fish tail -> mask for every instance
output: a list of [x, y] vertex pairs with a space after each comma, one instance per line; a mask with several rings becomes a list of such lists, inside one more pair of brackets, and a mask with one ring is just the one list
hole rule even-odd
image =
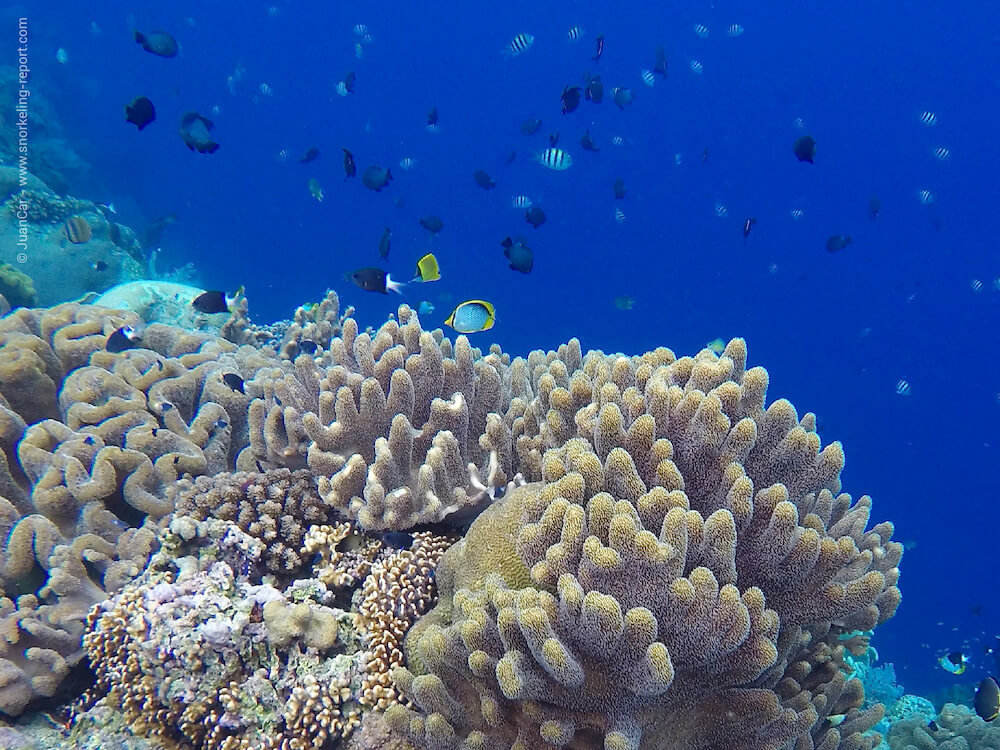
[[134, 30], [133, 35], [134, 39], [137, 43], [144, 44], [146, 40], [143, 34], [139, 30]]
[[393, 291], [399, 294], [402, 294], [402, 290], [406, 283], [404, 282], [399, 282], [392, 280], [390, 275], [388, 273], [386, 276], [386, 289]]

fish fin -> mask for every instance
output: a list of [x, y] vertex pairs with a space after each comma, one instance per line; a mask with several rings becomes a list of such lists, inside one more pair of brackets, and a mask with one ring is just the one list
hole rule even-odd
[[393, 291], [399, 294], [402, 294], [402, 288], [407, 284], [404, 282], [397, 282], [392, 280], [390, 275], [386, 273], [386, 289]]

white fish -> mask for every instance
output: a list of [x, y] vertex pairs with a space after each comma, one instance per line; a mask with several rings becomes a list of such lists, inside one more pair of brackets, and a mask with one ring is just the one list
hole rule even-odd
[[369, 33], [369, 30], [366, 24], [358, 23], [353, 28], [353, 32], [355, 36], [362, 37]]
[[911, 387], [909, 383], [904, 378], [898, 381], [896, 388], [896, 392], [898, 395], [905, 396], [911, 395]]
[[928, 205], [934, 202], [934, 196], [929, 190], [924, 189], [917, 191], [918, 199], [922, 205]]
[[223, 110], [222, 106], [217, 104], [211, 108], [211, 112], [214, 116], [218, 116], [222, 114]]
[[64, 64], [68, 62], [69, 58], [68, 52], [64, 48], [60, 47], [56, 52], [55, 58], [59, 63]]
[[615, 212], [615, 221], [620, 224], [624, 222], [626, 218], [625, 214], [621, 208], [616, 207]]
[[273, 95], [273, 90], [269, 84], [263, 81], [259, 86], [259, 90], [262, 95], [269, 96]]
[[512, 208], [524, 210], [531, 207], [532, 203], [531, 199], [525, 195], [519, 195], [513, 197], [511, 201]]
[[796, 129], [801, 130], [805, 128], [805, 123], [803, 117], [796, 117], [793, 121], [793, 125]]
[[574, 26], [569, 30], [567, 35], [569, 42], [576, 42], [580, 40], [585, 33], [585, 29], [579, 26]]
[[287, 149], [283, 149], [278, 152], [277, 157], [278, 162], [286, 162], [289, 156], [289, 152]]
[[948, 148], [943, 146], [941, 146], [934, 149], [933, 154], [935, 158], [941, 161], [949, 160], [950, 156], [950, 152]]
[[505, 58], [510, 58], [521, 54], [529, 49], [534, 43], [535, 37], [528, 33], [520, 33], [513, 38], [505, 48], [501, 51]]
[[731, 24], [727, 29], [727, 36], [731, 38], [736, 38], [741, 36], [744, 32], [744, 28], [739, 24]]
[[796, 208], [790, 211], [790, 215], [793, 220], [797, 221], [803, 218], [804, 214], [803, 210]]
[[983, 286], [982, 282], [978, 279], [972, 279], [970, 283], [971, 287], [974, 292], [979, 292], [982, 290]]
[[622, 146], [625, 140], [619, 135], [615, 135], [612, 139], [612, 144], [616, 146]]
[[399, 165], [403, 170], [409, 170], [416, 166], [417, 160], [410, 157], [405, 157], [400, 160]]
[[546, 167], [555, 171], [563, 171], [572, 166], [573, 160], [569, 153], [558, 148], [549, 148], [540, 152], [537, 156], [537, 160]]
[[728, 210], [726, 206], [720, 202], [716, 202], [715, 207], [715, 213], [719, 218], [724, 218], [728, 215]]
[[937, 117], [935, 113], [928, 111], [924, 111], [920, 113], [919, 118], [920, 122], [928, 126], [932, 126], [936, 125], [937, 121]]
[[694, 27], [694, 31], [698, 37], [703, 38], [707, 38], [709, 35], [709, 30], [707, 26], [703, 24], [696, 24]]
[[703, 66], [701, 62], [692, 59], [689, 64], [692, 72], [699, 75], [703, 73]]
[[336, 84], [336, 91], [340, 96], [345, 97], [350, 93], [347, 89], [345, 84], [342, 80]]
[[654, 86], [655, 82], [655, 78], [652, 72], [647, 69], [641, 70], [641, 77], [643, 81], [646, 85], [650, 87]]

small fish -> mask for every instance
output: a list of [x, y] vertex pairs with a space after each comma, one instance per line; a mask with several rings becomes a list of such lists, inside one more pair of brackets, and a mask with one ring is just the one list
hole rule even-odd
[[616, 297], [614, 300], [615, 307], [620, 310], [629, 310], [633, 309], [635, 302], [634, 298], [626, 295]]
[[91, 239], [92, 233], [90, 224], [83, 216], [70, 216], [64, 223], [64, 228], [67, 239], [74, 244], [82, 244], [87, 242]]
[[262, 82], [259, 86], [259, 90], [262, 95], [267, 96], [273, 96], [273, 90], [271, 86], [266, 82]]
[[324, 193], [319, 181], [315, 178], [311, 178], [307, 184], [308, 189], [313, 198], [318, 202], [322, 202], [324, 197]]
[[391, 239], [391, 228], [386, 227], [380, 239], [378, 247], [380, 258], [384, 260], [388, 259], [390, 251]]
[[827, 239], [825, 246], [828, 252], [836, 252], [844, 249], [851, 244], [852, 240], [851, 236], [837, 235], [832, 235]]
[[846, 714], [834, 714], [826, 716], [826, 720], [831, 727], [835, 727], [841, 725], [846, 718]]
[[417, 160], [410, 157], [405, 157], [400, 160], [399, 165], [403, 170], [409, 170], [416, 166]]
[[911, 395], [911, 387], [909, 383], [904, 379], [900, 379], [896, 385], [896, 390], [897, 395], [906, 396]]
[[721, 356], [725, 350], [726, 342], [720, 338], [716, 338], [706, 344], [706, 348], [713, 352], [717, 356]]
[[548, 148], [539, 153], [537, 157], [537, 161], [548, 168], [557, 171], [563, 171], [569, 168], [573, 162], [570, 154], [558, 148]]
[[544, 210], [537, 206], [532, 206], [525, 211], [525, 220], [536, 229], [546, 222], [546, 215]]
[[473, 178], [477, 185], [486, 190], [490, 190], [496, 187], [496, 182], [490, 175], [483, 170], [478, 169], [473, 172]]
[[590, 77], [588, 72], [584, 79], [586, 83], [585, 90], [585, 95], [586, 99], [598, 105], [603, 100], [604, 90], [604, 86], [600, 76]]
[[737, 38], [741, 36], [744, 32], [744, 27], [739, 24], [733, 24], [728, 27], [726, 32], [728, 37], [733, 38]]
[[117, 329], [108, 336], [105, 346], [106, 351], [113, 353], [119, 353], [136, 346], [141, 342], [141, 337], [136, 328], [130, 325], [126, 325]]
[[357, 170], [353, 155], [348, 149], [342, 148], [344, 156], [343, 159], [343, 163], [345, 174], [345, 180], [351, 178], [355, 177]]
[[109, 203], [95, 202], [95, 205], [105, 218], [111, 219], [109, 215], [116, 215], [117, 211], [113, 203]]
[[579, 106], [581, 94], [581, 87], [575, 87], [565, 86], [560, 98], [561, 100], [562, 113], [567, 114], [576, 110]]
[[589, 127], [580, 139], [581, 146], [584, 150], [594, 152], [599, 152], [600, 150], [594, 143], [589, 133]]
[[745, 220], [743, 227], [743, 238], [745, 243], [750, 233], [752, 228], [757, 222], [757, 218], [750, 217]]
[[491, 303], [480, 300], [469, 300], [459, 304], [443, 323], [464, 334], [490, 330], [495, 322], [495, 308]]
[[158, 56], [169, 58], [175, 57], [178, 52], [178, 45], [174, 38], [168, 33], [164, 31], [154, 31], [148, 34], [144, 34], [136, 30], [133, 33], [133, 38], [145, 50]]
[[542, 123], [541, 119], [534, 118], [523, 121], [520, 127], [520, 132], [525, 135], [533, 135], [538, 132], [541, 127]]
[[200, 294], [192, 300], [192, 307], [199, 312], [206, 314], [218, 314], [232, 312], [237, 302], [244, 294], [244, 287], [241, 286], [233, 295], [229, 295], [224, 292], [215, 290], [209, 290]]
[[604, 43], [605, 39], [603, 34], [597, 36], [595, 40], [596, 44], [595, 55], [592, 59], [595, 63], [599, 62], [604, 50]]
[[382, 533], [381, 541], [387, 546], [399, 549], [410, 549], [414, 540], [413, 534], [399, 531], [390, 531]]
[[[955, 675], [961, 675], [967, 670], [968, 658], [960, 651], [955, 651], [939, 658], [938, 662], [940, 666], [948, 672]], [[897, 394], [900, 389], [897, 388]]]
[[695, 33], [698, 37], [703, 39], [708, 38], [709, 34], [709, 29], [706, 25], [702, 24], [696, 24], [693, 28]]
[[616, 207], [614, 213], [615, 221], [620, 224], [626, 220], [626, 216], [624, 212], [620, 207]]
[[620, 110], [624, 110], [626, 106], [631, 104], [634, 100], [634, 93], [631, 89], [625, 88], [614, 88], [612, 91], [614, 103], [618, 106]]
[[412, 281], [430, 282], [439, 280], [441, 278], [439, 265], [437, 259], [432, 253], [428, 253], [419, 259], [416, 265], [416, 274]]
[[667, 60], [665, 55], [665, 51], [662, 45], [658, 45], [656, 52], [656, 62], [653, 69], [653, 73], [657, 74], [663, 77], [667, 77]]
[[702, 63], [698, 60], [692, 59], [689, 63], [689, 67], [692, 72], [697, 75], [701, 75], [703, 73], [704, 67]]
[[355, 43], [355, 56], [358, 61], [364, 59], [364, 48], [360, 42]]
[[619, 135], [615, 135], [612, 139], [612, 144], [619, 147], [623, 145], [624, 141], [623, 137]]
[[316, 147], [309, 147], [303, 154], [298, 161], [303, 164], [309, 163], [314, 161], [320, 156], [320, 150]]
[[793, 145], [793, 152], [799, 161], [813, 164], [816, 151], [815, 147], [816, 143], [814, 139], [809, 135], [805, 135], [798, 138]]
[[342, 97], [346, 97], [350, 92], [347, 87], [344, 81], [339, 81], [336, 85], [335, 89], [338, 95]]
[[993, 722], [1000, 714], [1000, 687], [994, 677], [988, 676], [980, 682], [976, 690], [974, 702], [975, 711], [985, 722]]
[[943, 146], [939, 146], [933, 150], [933, 154], [936, 159], [940, 161], [947, 161], [950, 157], [950, 152], [948, 148]]
[[90, 265], [91, 269], [98, 272], [102, 272], [108, 269], [109, 267], [107, 263], [103, 261], [96, 261]]
[[525, 210], [532, 206], [532, 201], [528, 196], [522, 195], [512, 197], [511, 202], [512, 208]]
[[369, 33], [369, 30], [366, 24], [358, 23], [353, 28], [353, 32], [355, 36], [362, 37]]
[[613, 186], [613, 190], [615, 198], [619, 200], [623, 200], [626, 194], [626, 190], [623, 179], [619, 178], [615, 182]]
[[362, 290], [386, 294], [390, 290], [402, 294], [402, 288], [405, 283], [393, 281], [388, 273], [381, 268], [369, 267], [354, 271], [350, 277], [352, 282]]
[[389, 182], [394, 179], [389, 169], [384, 168], [377, 166], [369, 166], [362, 175], [362, 182], [365, 187], [376, 192], [380, 192], [384, 188], [388, 186]]
[[63, 48], [61, 47], [57, 49], [55, 57], [57, 61], [61, 64], [65, 64], [69, 61], [69, 57], [68, 52]]
[[930, 111], [924, 111], [919, 114], [919, 121], [923, 124], [927, 126], [932, 126], [936, 125], [938, 119], [936, 114]]
[[517, 56], [528, 50], [534, 44], [535, 37], [528, 33], [520, 33], [513, 38], [509, 43], [501, 52], [506, 59]]
[[927, 727], [930, 731], [935, 732], [939, 731], [939, 726], [934, 719], [928, 721]]
[[244, 380], [238, 375], [234, 373], [225, 373], [221, 378], [225, 385], [235, 392], [241, 393], [245, 393], [244, 386]]
[[443, 229], [443, 221], [437, 215], [429, 215], [418, 220], [422, 227], [433, 234], [439, 234]]
[[917, 195], [918, 199], [922, 205], [928, 205], [934, 202], [934, 195], [928, 190], [925, 189], [917, 191]]
[[559, 130], [549, 134], [549, 143], [550, 147], [554, 147], [558, 144], [560, 137]]
[[299, 350], [303, 353], [312, 355], [318, 350], [318, 346], [315, 342], [308, 340], [303, 340], [299, 342]]
[[569, 43], [574, 43], [578, 41], [582, 38], [585, 33], [585, 30], [579, 26], [573, 26], [567, 33]]
[[647, 69], [643, 69], [640, 74], [642, 80], [647, 86], [652, 87], [655, 85], [655, 78], [653, 73]]
[[181, 119], [179, 130], [182, 139], [189, 149], [201, 153], [213, 153], [218, 150], [219, 144], [211, 138], [210, 131], [215, 128], [213, 122], [198, 113], [192, 111], [184, 114]]
[[131, 103], [125, 106], [126, 122], [136, 125], [140, 131], [155, 120], [156, 115], [155, 108], [151, 100], [144, 96], [140, 96], [133, 99]]
[[515, 240], [508, 236], [501, 243], [504, 248], [504, 255], [510, 261], [509, 268], [516, 271], [527, 274], [533, 269], [533, 251], [527, 247], [525, 239], [519, 237]]
[[804, 214], [803, 210], [797, 208], [796, 209], [792, 209], [789, 213], [792, 219], [796, 221], [803, 219]]
[[418, 308], [418, 314], [423, 315], [429, 315], [434, 313], [435, 307], [431, 302], [424, 300], [419, 303]]
[[872, 221], [877, 219], [881, 208], [881, 204], [879, 199], [875, 196], [872, 196], [869, 201], [869, 216]]
[[980, 292], [983, 287], [983, 283], [978, 279], [972, 279], [970, 283], [971, 288], [975, 292]]
[[426, 131], [433, 133], [437, 133], [439, 129], [439, 114], [435, 105], [429, 112], [426, 118]]
[[720, 202], [716, 202], [715, 207], [715, 214], [720, 218], [725, 218], [728, 214], [728, 209], [725, 205]]

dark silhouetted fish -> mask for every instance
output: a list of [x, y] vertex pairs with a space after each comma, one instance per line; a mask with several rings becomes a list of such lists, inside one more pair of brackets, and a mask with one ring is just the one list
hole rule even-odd
[[390, 252], [391, 238], [391, 228], [386, 227], [379, 243], [379, 255], [384, 260], [388, 258]]
[[509, 268], [516, 271], [527, 274], [533, 269], [533, 251], [527, 247], [523, 238], [517, 238], [516, 241], [507, 236], [501, 243], [504, 248], [504, 254], [509, 261]]
[[586, 85], [585, 86], [585, 93], [586, 99], [598, 105], [603, 100], [604, 88], [601, 76], [590, 77], [589, 71], [585, 76]]
[[352, 70], [348, 74], [347, 73], [342, 81], [344, 90], [348, 93], [353, 93], [355, 85], [356, 79], [356, 75]]
[[175, 214], [159, 217], [149, 224], [141, 233], [141, 241], [143, 250], [156, 247], [160, 245], [163, 231], [166, 227], [177, 223], [177, 218]]
[[214, 153], [220, 145], [211, 138], [210, 132], [214, 127], [214, 123], [196, 112], [188, 112], [182, 116], [179, 130], [181, 137], [190, 150], [200, 153]]
[[105, 262], [100, 260], [91, 264], [91, 269], [98, 272], [102, 272], [108, 269], [109, 265]]
[[388, 273], [382, 269], [373, 267], [369, 267], [360, 269], [352, 273], [350, 278], [353, 283], [363, 290], [385, 294], [389, 290], [402, 294], [401, 289], [405, 284], [401, 282], [397, 282], [393, 281]]
[[592, 59], [595, 63], [599, 62], [604, 50], [604, 36], [605, 35], [601, 34], [596, 37], [596, 46], [595, 55]]
[[320, 154], [320, 150], [316, 147], [311, 147], [307, 149], [299, 160], [299, 162], [304, 164], [309, 163], [314, 161], [318, 158]]
[[525, 135], [532, 135], [538, 132], [542, 124], [542, 120], [537, 118], [525, 120], [520, 127], [521, 133]]
[[589, 133], [589, 127], [580, 139], [581, 146], [585, 150], [593, 152], [599, 152], [600, 149], [595, 145]]
[[362, 183], [371, 190], [379, 192], [384, 188], [388, 186], [389, 181], [394, 180], [389, 169], [376, 166], [369, 166], [362, 175]]
[[630, 105], [634, 100], [634, 93], [631, 89], [625, 88], [615, 88], [613, 91], [613, 98], [614, 102], [619, 109], [624, 110], [625, 106]]
[[140, 96], [133, 99], [131, 103], [125, 106], [126, 122], [136, 125], [139, 131], [155, 120], [156, 115], [155, 108], [151, 100], [144, 96]]
[[473, 174], [474, 179], [477, 185], [486, 190], [495, 189], [496, 183], [490, 175], [483, 170], [476, 169]]
[[134, 40], [141, 45], [143, 49], [158, 56], [170, 58], [175, 57], [178, 52], [178, 47], [177, 43], [171, 35], [164, 31], [154, 31], [148, 34], [143, 34], [137, 30], [133, 32]]
[[836, 235], [831, 235], [826, 242], [826, 249], [831, 252], [835, 252], [845, 249], [852, 242], [852, 238], [850, 236]]
[[351, 178], [355, 177], [357, 170], [353, 155], [350, 151], [343, 147], [344, 158], [343, 161], [345, 173], [345, 180]]
[[804, 135], [797, 139], [793, 146], [793, 152], [800, 162], [806, 162], [813, 164], [816, 151], [815, 148], [816, 142], [810, 135]]
[[626, 190], [623, 179], [619, 178], [615, 182], [613, 186], [614, 195], [616, 199], [621, 200], [625, 198]]
[[431, 233], [436, 234], [441, 232], [443, 228], [443, 222], [437, 215], [430, 215], [420, 219], [419, 222], [421, 226]]
[[131, 348], [138, 346], [141, 342], [141, 337], [137, 330], [131, 325], [126, 325], [116, 330], [109, 335], [106, 341], [105, 347], [106, 351], [113, 353], [119, 353]]
[[745, 243], [750, 233], [752, 228], [757, 222], [757, 218], [750, 217], [745, 220], [743, 227], [743, 233], [744, 243]]
[[381, 539], [384, 544], [390, 547], [401, 549], [410, 549], [414, 540], [412, 533], [397, 531], [389, 531], [383, 533]]
[[581, 94], [581, 87], [575, 87], [566, 86], [561, 94], [562, 110], [562, 114], [567, 114], [576, 110], [579, 106]]
[[436, 106], [429, 111], [426, 120], [426, 128], [429, 132], [436, 133], [438, 129], [439, 117]]
[[653, 72], [664, 77], [667, 77], [667, 61], [663, 46], [658, 44], [656, 52], [656, 62], [653, 69]]
[[525, 219], [527, 223], [531, 224], [533, 228], [537, 229], [541, 225], [545, 223], [546, 217], [544, 210], [537, 206], [530, 206], [525, 213]]
[[303, 340], [298, 343], [298, 347], [300, 352], [311, 355], [315, 353], [318, 349], [318, 345], [314, 342], [309, 340]]
[[245, 393], [244, 386], [244, 381], [238, 374], [232, 373], [227, 373], [222, 376], [222, 380], [225, 384], [228, 387], [235, 392]]
[[240, 287], [233, 295], [229, 295], [224, 292], [216, 290], [209, 290], [202, 293], [192, 300], [192, 307], [199, 312], [207, 314], [220, 314], [232, 311], [236, 303], [244, 293], [244, 288]]

